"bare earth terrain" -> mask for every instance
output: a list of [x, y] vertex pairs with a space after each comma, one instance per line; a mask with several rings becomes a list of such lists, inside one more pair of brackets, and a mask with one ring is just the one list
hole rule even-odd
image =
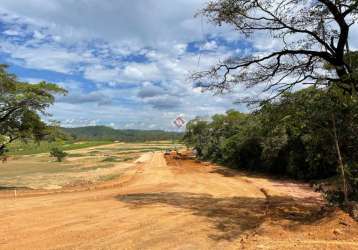
[[309, 187], [303, 184], [254, 176], [207, 164], [202, 164], [189, 160], [181, 160], [165, 159], [162, 153], [147, 152], [123, 172], [119, 178], [85, 188], [75, 187], [56, 191], [52, 190], [19, 192], [15, 198], [11, 191], [3, 191], [0, 201], [0, 249], [194, 249], [358, 249], [358, 224], [340, 210], [324, 208], [324, 202], [318, 193], [313, 192]]

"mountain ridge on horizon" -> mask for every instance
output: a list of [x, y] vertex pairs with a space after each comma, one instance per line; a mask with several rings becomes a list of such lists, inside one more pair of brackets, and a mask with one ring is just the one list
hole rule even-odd
[[159, 130], [152, 130], [130, 129], [117, 129], [107, 126], [101, 125], [96, 126], [92, 126], [70, 127], [60, 127], [63, 131], [76, 139], [95, 140], [117, 140], [127, 142], [153, 141], [168, 140], [178, 140], [183, 136], [183, 132], [178, 132]]

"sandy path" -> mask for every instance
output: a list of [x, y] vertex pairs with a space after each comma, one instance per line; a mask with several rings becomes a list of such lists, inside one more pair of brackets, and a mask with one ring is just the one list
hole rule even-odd
[[[124, 183], [114, 187], [89, 191], [0, 200], [0, 249], [358, 249], [358, 225], [340, 211], [331, 211], [321, 210], [322, 201], [318, 194], [311, 191], [305, 186], [301, 184], [270, 180], [261, 177], [251, 177], [235, 172], [212, 166], [203, 166], [190, 161], [166, 163], [162, 153], [155, 153], [150, 157], [146, 156], [144, 163], [139, 163], [117, 181]], [[336, 233], [332, 231], [335, 227], [339, 229]]]

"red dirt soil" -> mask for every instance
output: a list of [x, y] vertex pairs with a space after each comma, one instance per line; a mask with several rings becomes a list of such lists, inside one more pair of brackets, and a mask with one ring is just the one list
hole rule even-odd
[[358, 249], [358, 224], [339, 209], [328, 208], [319, 193], [313, 192], [308, 185], [296, 182], [272, 179], [262, 176], [255, 176], [209, 164], [203, 164], [190, 160], [176, 160], [170, 157], [164, 158], [162, 153], [154, 153], [145, 163], [139, 163], [116, 180], [95, 186], [69, 188], [55, 194], [42, 191], [20, 191], [15, 199], [9, 191], [0, 191], [0, 249]]

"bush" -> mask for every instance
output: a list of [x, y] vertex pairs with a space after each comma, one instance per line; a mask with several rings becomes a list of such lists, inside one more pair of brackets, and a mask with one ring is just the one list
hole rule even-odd
[[68, 154], [61, 149], [60, 149], [56, 147], [54, 148], [52, 148], [50, 152], [50, 156], [54, 157], [56, 158], [58, 162], [62, 162], [63, 160]]

